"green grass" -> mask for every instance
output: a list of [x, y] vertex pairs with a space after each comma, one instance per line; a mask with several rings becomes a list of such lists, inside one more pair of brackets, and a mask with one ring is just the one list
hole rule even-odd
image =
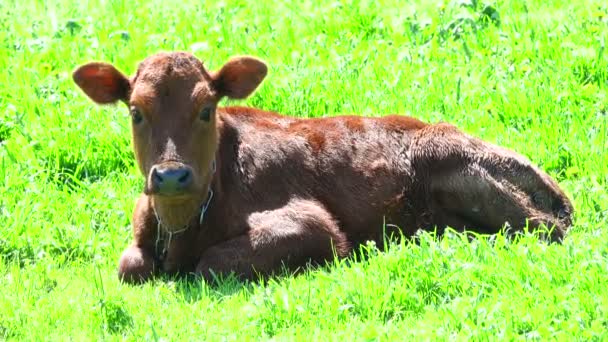
[[[456, 2], [352, 1], [192, 1], [179, 5], [163, 1], [62, 1], [4, 0], [0, 2], [0, 234], [0, 340], [317, 340], [525, 340], [608, 340], [608, 115], [606, 111], [608, 82], [608, 6], [601, 0], [569, 1], [502, 1], [485, 10], [482, 2], [464, 8]], [[342, 262], [295, 277], [288, 275], [255, 284], [241, 284], [230, 278], [211, 288], [202, 282], [162, 279], [136, 288], [118, 283], [115, 270], [118, 257], [131, 238], [129, 223], [134, 202], [144, 183], [134, 164], [127, 114], [122, 107], [95, 107], [72, 83], [70, 73], [78, 65], [91, 60], [110, 61], [130, 75], [143, 57], [161, 50], [193, 50], [212, 69], [220, 67], [231, 55], [250, 54], [266, 59], [271, 71], [256, 95], [238, 103], [303, 117], [356, 113], [370, 115], [401, 113], [432, 122], [448, 121], [474, 135], [522, 153], [555, 177], [572, 199], [576, 209], [575, 226], [563, 245], [547, 245], [528, 235], [517, 241], [477, 239], [471, 242], [454, 233], [440, 240], [423, 234], [419, 244], [401, 243], [359, 262]]]

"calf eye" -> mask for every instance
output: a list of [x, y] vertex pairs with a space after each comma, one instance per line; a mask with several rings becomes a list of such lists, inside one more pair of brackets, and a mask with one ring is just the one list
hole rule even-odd
[[130, 111], [131, 116], [134, 124], [138, 124], [142, 122], [143, 121], [143, 117], [139, 110], [135, 108], [132, 108]]
[[211, 116], [213, 113], [213, 107], [204, 107], [201, 111], [199, 115], [200, 120], [207, 122], [210, 120]]

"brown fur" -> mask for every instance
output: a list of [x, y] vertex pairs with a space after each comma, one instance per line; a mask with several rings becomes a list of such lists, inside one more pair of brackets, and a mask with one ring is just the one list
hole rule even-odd
[[[312, 119], [298, 119], [250, 108], [237, 107], [215, 108], [222, 97], [244, 98], [256, 89], [267, 73], [265, 64], [252, 57], [233, 58], [217, 72], [208, 72], [198, 59], [188, 53], [160, 53], [143, 60], [133, 78], [127, 78], [109, 64], [91, 62], [74, 71], [74, 81], [97, 103], [125, 102], [142, 121], [132, 125], [136, 160], [146, 180], [146, 187], [137, 204], [133, 218], [134, 240], [119, 261], [119, 276], [126, 281], [142, 281], [159, 272], [175, 273], [194, 272], [209, 278], [211, 274], [233, 272], [244, 278], [253, 278], [256, 273], [271, 274], [283, 265], [293, 270], [310, 262], [322, 263], [336, 254], [341, 257], [348, 255], [353, 247], [368, 240], [382, 241], [383, 223], [389, 228], [399, 227], [406, 237], [421, 229], [450, 227], [496, 234], [506, 223], [516, 232], [528, 224], [535, 229], [543, 224], [554, 227], [551, 239], [560, 240], [571, 224], [572, 204], [553, 180], [520, 155], [472, 137], [445, 123], [430, 125], [415, 119], [396, 115], [374, 118], [350, 116]], [[160, 193], [152, 184], [158, 181], [151, 170], [159, 167], [174, 170], [191, 170], [193, 180], [173, 196]], [[208, 121], [201, 120], [198, 115], [207, 108], [213, 112]], [[157, 239], [168, 246], [166, 253], [159, 253]], [[201, 209], [208, 201], [209, 206], [200, 225]]]

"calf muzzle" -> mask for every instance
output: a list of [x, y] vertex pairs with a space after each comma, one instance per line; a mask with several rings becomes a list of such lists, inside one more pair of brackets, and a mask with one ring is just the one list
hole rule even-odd
[[192, 168], [186, 165], [179, 163], [172, 162], [170, 163], [166, 163], [154, 165], [151, 170], [149, 180], [151, 189], [154, 194], [170, 196], [184, 194], [190, 189], [193, 183], [193, 175]]

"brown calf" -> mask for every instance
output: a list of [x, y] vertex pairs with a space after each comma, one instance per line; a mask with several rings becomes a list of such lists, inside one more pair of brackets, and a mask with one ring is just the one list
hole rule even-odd
[[255, 109], [238, 107], [217, 108], [218, 101], [224, 97], [242, 99], [251, 94], [266, 76], [267, 66], [253, 57], [234, 57], [218, 71], [210, 72], [191, 53], [157, 53], [144, 60], [133, 77], [127, 78], [110, 64], [90, 63], [79, 67], [73, 74], [74, 80], [93, 101], [102, 105], [123, 101], [131, 112], [133, 141], [137, 162], [146, 180], [145, 188], [137, 203], [133, 218], [134, 242], [124, 251], [119, 263], [119, 277], [130, 282], [144, 281], [159, 271], [170, 273], [194, 272], [208, 278], [212, 271], [219, 273], [234, 272], [243, 278], [272, 273], [284, 265], [291, 269], [332, 258], [334, 254], [345, 257], [353, 247], [368, 240], [380, 241], [383, 236], [383, 224], [392, 229], [398, 226], [405, 236], [411, 236], [416, 230], [449, 227], [496, 234], [506, 224], [516, 231], [526, 226], [536, 228], [544, 224], [553, 228], [550, 239], [560, 240], [571, 224], [572, 204], [554, 181], [520, 155], [472, 137], [445, 123], [431, 125], [403, 116], [368, 118], [353, 116], [311, 119], [297, 119]]

